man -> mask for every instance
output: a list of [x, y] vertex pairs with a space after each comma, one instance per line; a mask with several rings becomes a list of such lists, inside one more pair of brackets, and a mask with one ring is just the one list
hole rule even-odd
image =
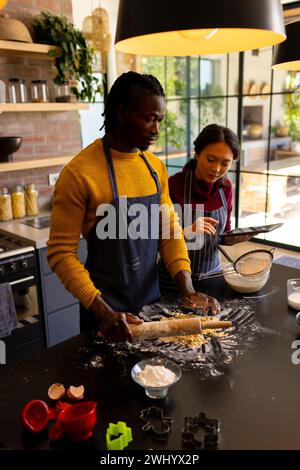
[[[132, 340], [129, 324], [142, 322], [134, 315], [146, 304], [154, 302], [160, 297], [157, 270], [157, 255], [159, 251], [169, 272], [176, 281], [185, 305], [206, 309], [210, 306], [215, 313], [220, 308], [214, 299], [194, 291], [191, 280], [190, 263], [181, 229], [174, 214], [168, 190], [168, 174], [163, 162], [147, 150], [157, 139], [161, 122], [165, 115], [165, 103], [164, 92], [158, 80], [154, 76], [128, 72], [117, 78], [108, 95], [104, 113], [105, 138], [97, 140], [78, 154], [62, 171], [55, 188], [51, 224], [50, 238], [48, 244], [48, 261], [51, 268], [59, 277], [66, 287], [81, 303], [80, 321], [82, 330], [99, 330], [109, 341]], [[124, 230], [124, 220], [127, 227], [135, 220], [130, 214], [135, 204], [145, 207], [143, 224], [152, 229], [148, 233], [158, 233], [159, 237], [138, 238], [120, 235], [120, 229]], [[169, 208], [170, 237], [163, 237], [162, 217], [153, 217], [152, 206], [166, 204]], [[99, 236], [99, 228], [104, 221], [105, 211], [116, 211], [116, 227], [108, 237]], [[88, 243], [88, 255], [85, 268], [80, 262], [76, 254], [81, 232]]]

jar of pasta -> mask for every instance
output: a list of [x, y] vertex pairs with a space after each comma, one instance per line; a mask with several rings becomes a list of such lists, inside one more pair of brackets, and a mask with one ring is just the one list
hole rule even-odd
[[12, 188], [11, 195], [12, 204], [13, 216], [15, 218], [20, 218], [25, 216], [26, 215], [25, 204], [25, 198], [24, 191], [21, 185], [16, 185], [16, 186]]
[[7, 221], [12, 219], [13, 218], [11, 197], [7, 188], [3, 187], [4, 188], [0, 188], [0, 221]]
[[25, 192], [25, 201], [26, 215], [37, 215], [39, 211], [38, 206], [38, 192], [36, 189], [34, 184], [27, 184], [24, 186]]

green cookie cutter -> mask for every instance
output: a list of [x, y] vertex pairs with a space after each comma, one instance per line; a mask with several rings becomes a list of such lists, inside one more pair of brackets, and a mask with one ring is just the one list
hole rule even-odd
[[[108, 450], [123, 450], [133, 440], [132, 435], [132, 431], [130, 427], [127, 427], [126, 423], [119, 421], [117, 424], [109, 423], [109, 427], [107, 428], [106, 437], [106, 444]], [[113, 436], [120, 436], [116, 438]]]

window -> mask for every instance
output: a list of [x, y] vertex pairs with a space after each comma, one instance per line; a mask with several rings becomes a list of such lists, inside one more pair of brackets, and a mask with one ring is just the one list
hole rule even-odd
[[232, 225], [240, 226], [257, 225], [268, 223], [285, 222], [282, 228], [258, 238], [285, 246], [300, 247], [298, 234], [296, 229], [300, 211], [300, 145], [295, 144], [300, 140], [300, 73], [291, 73], [279, 71], [271, 72], [272, 48], [267, 48], [262, 50], [229, 55], [177, 58], [164, 58], [148, 57], [142, 59], [142, 73], [151, 73], [159, 78], [166, 92], [167, 108], [167, 116], [157, 146], [151, 150], [165, 161], [170, 175], [178, 172], [193, 155], [193, 141], [204, 126], [213, 122], [229, 127], [240, 135], [242, 143], [240, 163], [234, 164], [228, 176], [232, 183], [235, 196]]

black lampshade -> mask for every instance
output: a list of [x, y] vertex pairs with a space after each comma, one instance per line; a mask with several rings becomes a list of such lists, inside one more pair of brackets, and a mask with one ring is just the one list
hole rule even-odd
[[182, 56], [234, 52], [261, 48], [279, 43], [285, 39], [285, 31], [280, 0], [175, 0], [171, 1], [163, 0], [120, 0], [115, 45], [116, 49], [121, 52], [142, 55]]
[[275, 47], [273, 59], [273, 63], [272, 68], [278, 70], [300, 70], [300, 20], [286, 25], [286, 33], [287, 37], [285, 41]]

